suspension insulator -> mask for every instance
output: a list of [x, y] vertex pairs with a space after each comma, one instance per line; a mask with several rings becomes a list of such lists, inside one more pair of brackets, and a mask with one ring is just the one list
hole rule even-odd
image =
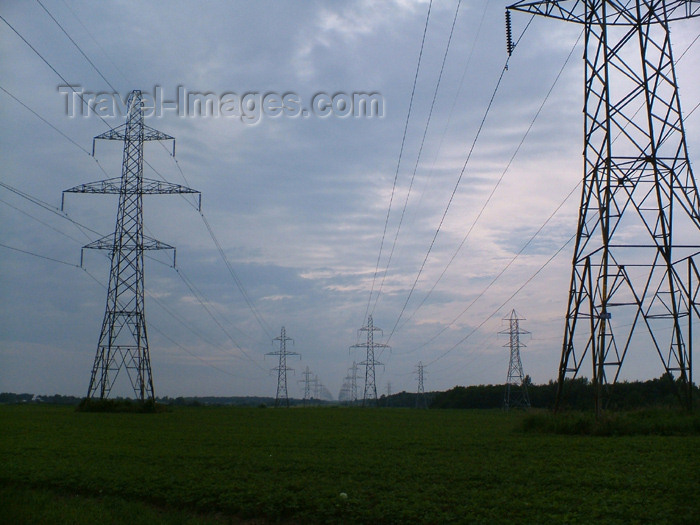
[[505, 13], [506, 33], [506, 43], [508, 56], [511, 56], [512, 52], [515, 47], [512, 40], [511, 17], [510, 11], [506, 9]]

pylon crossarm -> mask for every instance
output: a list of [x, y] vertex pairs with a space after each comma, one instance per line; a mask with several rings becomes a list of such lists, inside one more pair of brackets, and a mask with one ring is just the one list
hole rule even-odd
[[201, 194], [200, 192], [191, 188], [176, 184], [145, 178], [142, 179], [142, 192], [145, 194], [180, 194], [184, 193], [193, 194]]
[[[118, 177], [79, 185], [63, 191], [63, 193], [80, 193], [103, 194], [120, 194], [122, 186], [122, 179]], [[200, 194], [200, 192], [191, 188], [180, 185], [152, 179], [143, 178], [141, 182], [141, 187], [138, 193], [147, 194]]]
[[99, 139], [106, 140], [124, 140], [126, 128], [126, 124], [122, 124], [114, 128], [113, 128], [106, 132], [94, 137], [93, 140], [93, 153], [94, 151], [94, 141]]
[[120, 194], [121, 178], [119, 177], [83, 184], [64, 190], [63, 193], [82, 193], [105, 194]]
[[700, 0], [649, 0], [643, 3], [639, 2], [639, 12], [627, 0], [544, 0], [534, 1], [522, 0], [507, 7], [507, 9], [583, 24], [587, 23], [592, 13], [599, 13], [604, 3], [604, 17], [606, 24], [617, 25], [635, 25], [640, 21], [646, 23], [664, 15], [665, 20], [670, 21], [700, 16]]
[[175, 141], [175, 138], [160, 131], [150, 127], [144, 124], [143, 129], [144, 136], [143, 140], [147, 141], [158, 140], [171, 140]]
[[[112, 250], [114, 247], [114, 234], [109, 234], [84, 246], [83, 249], [91, 249]], [[144, 235], [143, 244], [140, 248], [143, 250], [175, 250], [175, 247]], [[128, 248], [128, 245], [124, 244], [123, 246]]]
[[175, 247], [144, 235], [144, 240], [142, 250], [175, 250]]
[[[125, 124], [120, 125], [120, 126], [113, 128], [106, 132], [94, 137], [94, 140], [124, 140], [127, 136], [127, 125]], [[142, 139], [145, 141], [160, 140], [175, 140], [173, 137], [146, 125], [143, 125], [143, 135]]]

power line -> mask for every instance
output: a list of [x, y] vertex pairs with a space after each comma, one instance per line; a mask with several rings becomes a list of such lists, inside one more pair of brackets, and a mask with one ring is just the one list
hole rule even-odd
[[[572, 189], [563, 200], [538, 229], [521, 248], [499, 272], [481, 292], [449, 323], [442, 328], [442, 329], [426, 342], [416, 347], [407, 354], [426, 346], [436, 339], [465, 314], [500, 278], [520, 256], [541, 232], [580, 186], [580, 181]], [[559, 249], [554, 255], [558, 254], [564, 246], [569, 243], [571, 239], [569, 239], [566, 244]]]
[[[187, 354], [202, 362], [207, 366], [232, 377], [240, 378], [241, 377], [210, 363], [200, 356], [193, 353], [177, 341], [173, 339], [151, 322], [149, 322], [149, 326], [167, 340]], [[108, 287], [96, 277], [84, 268], [81, 268], [88, 276], [104, 289]], [[162, 307], [163, 305], [153, 295], [149, 294], [149, 297], [153, 299]], [[170, 310], [165, 309], [166, 312], [170, 313]]]
[[58, 229], [27, 212], [17, 207], [2, 199], [0, 199], [0, 202], [20, 213], [26, 216], [59, 234], [79, 243], [82, 242], [77, 239]]
[[504, 66], [502, 70], [486, 110], [473, 141], [466, 160], [461, 171], [435, 232], [433, 236], [425, 256], [397, 319], [387, 340], [388, 342], [395, 332], [398, 325], [416, 286], [431, 252], [445, 219], [472, 154], [473, 150], [482, 130], [495, 98], [506, 70]]
[[421, 142], [403, 207], [397, 229], [388, 259], [386, 267], [383, 274], [379, 289], [375, 298], [375, 302], [372, 309], [373, 314], [382, 291], [383, 286], [391, 264], [392, 259], [401, 229], [407, 207], [420, 161], [430, 123], [443, 74], [446, 61], [453, 35], [456, 22], [461, 4], [461, 0], [459, 0], [454, 15], [439, 74], [436, 84], [429, 112], [427, 117]]
[[47, 260], [69, 266], [80, 268], [80, 266], [76, 264], [53, 258], [15, 247], [2, 243], [0, 243], [0, 247], [1, 247], [22, 253], [39, 258]]
[[468, 339], [482, 327], [487, 322], [493, 317], [507, 304], [517, 295], [547, 266], [551, 263], [576, 236], [577, 235], [573, 235], [533, 274], [517, 289], [486, 318], [476, 327], [451, 347], [436, 358], [429, 362], [426, 366], [429, 366], [443, 358]]
[[[75, 89], [39, 52], [25, 37], [21, 34], [0, 14], [0, 19], [31, 49], [64, 83], [68, 87], [70, 87], [73, 92], [78, 95], [82, 103], [88, 105], [85, 101], [82, 94], [75, 90]], [[101, 115], [97, 114], [98, 118], [104, 122], [110, 130], [112, 127]]]
[[[200, 207], [199, 212], [211, 237], [220, 253], [235, 282], [255, 316], [258, 321], [269, 336], [269, 332], [265, 327], [258, 312], [252, 304], [244, 288], [227, 259], [209, 223], [204, 215], [201, 211], [201, 205]], [[92, 156], [90, 152], [75, 141], [39, 114], [8, 91], [0, 86], [3, 91], [42, 121], [64, 137], [67, 140], [87, 154]], [[40, 55], [36, 49], [3, 18], [0, 16], [7, 25], [19, 36], [50, 67], [67, 85], [68, 83], [53, 66]], [[144, 158], [144, 163], [154, 171], [161, 179], [166, 180], [164, 176]], [[185, 180], [187, 180], [177, 160], [171, 155], [178, 169]], [[79, 224], [60, 212], [59, 215], [76, 224]], [[50, 209], [50, 206], [44, 204], [43, 202], [42, 207], [46, 207], [50, 211], [57, 213], [56, 209]], [[2, 185], [23, 196], [21, 192], [3, 184]], [[106, 172], [97, 159], [95, 158], [96, 161], [101, 170], [106, 174]], [[39, 0], [36, 1], [47, 11], [50, 17], [51, 15]], [[69, 39], [80, 49], [64, 30], [64, 32]], [[91, 64], [97, 70], [96, 66], [88, 59]], [[98, 235], [100, 234], [93, 230], [89, 230]], [[106, 80], [111, 87], [114, 87]], [[54, 18], [54, 22], [58, 23]], [[183, 198], [187, 199], [183, 194]]]
[[[452, 120], [452, 116], [456, 113], [455, 109], [458, 101], [461, 100], [462, 89], [466, 75], [476, 48], [476, 43], [480, 38], [481, 32], [490, 1], [488, 0], [484, 3], [484, 9], [482, 12], [480, 20], [466, 61], [464, 67], [458, 88], [453, 100], [452, 105], [448, 113], [447, 121], [444, 128], [429, 172], [423, 189], [428, 185], [432, 177], [438, 159], [440, 155], [446, 134]], [[420, 194], [418, 203], [421, 202], [424, 190]]]
[[425, 22], [423, 34], [415, 73], [414, 77], [412, 90], [409, 102], [409, 106], [404, 127], [400, 150], [394, 177], [392, 189], [381, 240], [374, 275], [368, 300], [365, 314], [363, 318], [367, 318], [377, 276], [389, 219], [396, 188], [400, 165], [404, 149], [408, 126], [413, 105], [414, 96], [423, 53], [426, 35], [432, 7], [432, 0], [430, 0]]
[[67, 2], [63, 0], [63, 3], [82, 27], [92, 40], [102, 52], [116, 70], [121, 74], [122, 78], [128, 82], [128, 80], [126, 76], [117, 65], [110, 57], [109, 55], [96, 39], [86, 26]]
[[200, 215], [205, 225], [207, 230], [228, 270], [235, 283], [249, 308], [254, 315], [258, 323], [266, 334], [271, 338], [271, 333], [260, 313], [250, 299], [242, 283], [225, 254], [225, 253], [209, 222], [201, 211]]
[[[448, 324], [441, 329], [437, 334], [421, 345], [408, 352], [404, 352], [406, 355], [426, 346], [433, 341], [443, 333], [468, 311], [476, 302], [480, 298], [485, 294], [515, 261], [541, 232], [550, 221], [579, 187], [581, 183], [579, 181], [571, 190], [564, 199], [548, 217], [545, 221], [516, 254], [477, 297], [456, 317]], [[681, 57], [685, 55], [690, 48], [700, 38], [700, 34], [691, 43], [682, 54]], [[689, 116], [700, 106], [699, 102], [687, 116]], [[538, 115], [542, 107], [541, 105], [538, 111]], [[563, 247], [557, 251], [556, 256]], [[569, 57], [572, 55], [570, 51]], [[570, 238], [567, 245], [571, 240]]]
[[63, 27], [58, 21], [44, 5], [40, 0], [36, 0], [37, 2], [47, 14], [55, 23], [61, 30], [65, 35], [78, 50], [81, 54], [86, 60], [100, 76], [112, 89], [116, 94], [117, 89], [112, 85], [92, 61], [75, 41], [67, 32]]
[[109, 176], [104, 168], [100, 163], [99, 160], [92, 156], [90, 151], [89, 151], [67, 135], [62, 131], [47, 120], [30, 107], [27, 105], [14, 95], [0, 85], [0, 90], [1, 90], [47, 125], [62, 136], [67, 140], [89, 156], [95, 161], [98, 167], [105, 175]]
[[243, 355], [259, 368], [265, 370], [260, 364], [251, 357], [233, 337], [216, 317], [206, 304], [209, 302], [204, 295], [184, 273], [181, 268], [174, 268], [178, 275], [182, 280], [196, 299], [212, 319], [222, 331], [230, 339]]
[[[46, 260], [80, 269], [82, 270], [90, 277], [101, 286], [105, 288], [104, 284], [87, 270], [79, 265], [39, 254], [4, 244], [0, 242], [1, 247]], [[169, 336], [163, 331], [157, 328], [153, 323], [149, 323], [150, 327], [156, 331], [166, 339], [189, 355], [201, 361], [206, 365], [230, 376], [239, 377], [227, 371], [208, 362], [203, 358], [193, 353]], [[172, 314], [157, 298], [149, 294], [149, 297], [161, 306], [167, 312]]]
[[[424, 268], [440, 231], [460, 183], [465, 172], [483, 128], [501, 84], [504, 75], [508, 68], [508, 57], [505, 62], [484, 114], [470, 148], [460, 173], [436, 230], [423, 261], [397, 319], [387, 340], [390, 341], [406, 308]], [[520, 41], [528, 28], [532, 19], [526, 26], [517, 40], [515, 46]]]
[[[7, 184], [0, 181], [0, 186], [4, 187], [10, 191], [76, 225], [89, 240], [90, 238], [83, 230], [83, 229], [101, 237], [102, 233], [81, 224], [70, 217], [62, 210], [60, 210], [41, 200]], [[260, 323], [260, 318], [258, 313], [249, 298], [242, 283], [228, 261], [209, 223], [201, 210], [201, 206], [198, 207], [187, 200], [185, 196], [181, 194], [189, 204], [198, 209], [199, 214], [207, 227], [207, 229], [221, 255], [223, 260], [247, 303]], [[4, 92], [71, 143], [90, 156], [95, 160], [99, 168], [107, 175], [107, 174], [97, 158], [92, 157], [91, 153], [39, 114], [8, 91], [0, 86]], [[145, 164], [155, 172], [162, 180], [166, 180], [164, 176], [151, 164], [145, 159], [143, 159]], [[184, 180], [188, 181], [175, 157], [170, 155], [176, 165]], [[224, 330], [227, 335], [234, 343], [248, 358], [252, 360], [231, 336]], [[261, 366], [254, 361], [257, 366]]]
[[553, 91], [579, 42], [583, 32], [583, 30], [572, 47], [564, 63], [560, 69], [542, 102], [532, 119], [527, 129], [500, 176], [459, 245], [442, 271], [440, 275], [431, 288], [413, 312], [404, 321], [401, 328], [417, 313], [430, 296], [449, 268], [461, 250], [498, 189], [511, 166], [515, 158], [518, 154]]
[[4, 182], [0, 181], [0, 186], [38, 206], [72, 223], [89, 239], [92, 239], [85, 233], [84, 229], [101, 237], [101, 233], [76, 221], [70, 217], [69, 217], [67, 213], [59, 209], [54, 207], [38, 198], [20, 190]]
[[89, 151], [71, 138], [58, 128], [52, 124], [27, 105], [6, 89], [0, 85], [0, 89], [22, 106], [29, 111], [46, 124], [61, 135], [70, 142], [85, 153], [90, 155], [90, 151]]

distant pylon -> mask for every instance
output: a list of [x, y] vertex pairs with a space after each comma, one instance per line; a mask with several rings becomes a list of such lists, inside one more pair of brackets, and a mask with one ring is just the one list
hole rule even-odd
[[317, 401], [320, 400], [321, 384], [318, 375], [314, 375], [314, 379], [312, 380], [313, 388], [313, 398], [317, 400]]
[[358, 373], [358, 368], [357, 364], [354, 360], [351, 369], [350, 368], [351, 374], [351, 403], [353, 404], [357, 403], [358, 399], [357, 377]]
[[312, 375], [309, 367], [307, 365], [303, 374], [303, 378], [299, 382], [304, 384], [303, 404], [305, 407], [310, 399], [311, 393], [311, 384], [312, 382], [311, 377]]
[[419, 362], [416, 368], [417, 379], [418, 381], [418, 386], [416, 400], [416, 408], [423, 409], [427, 409], [427, 401], [425, 396], [424, 383], [424, 366], [422, 362]]
[[126, 371], [136, 398], [142, 401], [155, 400], [144, 309], [144, 250], [175, 250], [174, 247], [143, 235], [142, 201], [145, 194], [165, 194], [200, 193], [193, 189], [143, 177], [143, 145], [145, 141], [172, 140], [174, 154], [174, 138], [144, 124], [142, 94], [136, 89], [130, 95], [127, 102], [128, 114], [125, 124], [95, 137], [99, 139], [123, 141], [123, 160], [121, 177], [84, 184], [64, 191], [68, 193], [117, 194], [119, 199], [115, 231], [83, 247], [83, 249], [101, 249], [110, 251], [111, 264], [105, 312], [87, 394], [88, 398], [108, 398], [122, 367]]
[[357, 400], [357, 365], [354, 361], [352, 367], [348, 368], [348, 373], [344, 379], [339, 396], [339, 401], [353, 405]]
[[596, 416], [600, 414], [607, 401], [608, 385], [617, 382], [627, 351], [638, 353], [646, 349], [658, 354], [667, 373], [677, 376], [681, 401], [689, 411], [692, 406], [692, 325], [700, 316], [700, 196], [688, 154], [671, 42], [670, 22], [700, 16], [700, 3], [696, 0], [578, 0], [522, 0], [507, 8], [579, 24], [584, 28], [584, 173], [559, 373], [556, 409], [560, 408], [566, 375], [578, 376], [585, 358], [590, 357]]
[[373, 401], [374, 405], [378, 407], [378, 399], [375, 378], [375, 366], [383, 364], [375, 360], [375, 348], [390, 348], [387, 344], [374, 343], [374, 331], [381, 331], [381, 328], [374, 327], [372, 315], [369, 315], [367, 325], [358, 330], [358, 332], [367, 332], [366, 342], [353, 345], [350, 348], [364, 348], [366, 351], [366, 359], [358, 364], [365, 366], [365, 379], [364, 392], [362, 400], [363, 408], [368, 402]]
[[387, 407], [391, 406], [391, 405], [392, 386], [391, 382], [387, 382], [387, 388], [386, 386], [387, 391], [386, 396], [386, 405]]
[[519, 327], [519, 321], [526, 319], [519, 318], [514, 308], [509, 317], [503, 319], [509, 321], [509, 329], [498, 333], [509, 335], [509, 342], [503, 347], [510, 348], [510, 354], [509, 365], [504, 398], [504, 409], [507, 410], [514, 407], [525, 408], [530, 408], [530, 402], [520, 354], [520, 348], [527, 346], [520, 341], [520, 336], [531, 333]]
[[348, 374], [344, 379], [338, 397], [339, 402], [344, 403], [349, 403], [351, 396], [350, 392], [351, 386], [350, 387], [351, 378]]
[[289, 402], [287, 386], [287, 371], [294, 369], [287, 367], [287, 356], [299, 356], [300, 354], [296, 352], [291, 352], [286, 349], [286, 342], [294, 340], [286, 336], [286, 328], [282, 326], [281, 331], [281, 335], [273, 339], [273, 341], [279, 341], [281, 348], [277, 351], [268, 353], [265, 355], [272, 355], [280, 357], [278, 366], [272, 369], [278, 371], [278, 378], [275, 402], [275, 407], [279, 407], [283, 402], [286, 407], [289, 407]]
[[353, 361], [353, 365], [348, 369], [348, 373], [344, 379], [339, 396], [339, 401], [347, 403], [351, 405], [356, 403], [357, 399], [357, 373], [358, 369], [357, 364]]

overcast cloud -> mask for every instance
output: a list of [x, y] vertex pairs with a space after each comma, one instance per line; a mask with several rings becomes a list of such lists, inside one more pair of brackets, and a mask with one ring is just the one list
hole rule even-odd
[[[336, 397], [350, 365], [365, 358], [351, 349], [365, 318], [393, 184], [428, 6], [425, 1], [281, 2], [95, 2], [41, 0], [46, 7], [123, 98], [134, 88], [174, 99], [179, 88], [216, 94], [293, 93], [308, 110], [314, 95], [359, 92], [381, 94], [382, 117], [262, 115], [256, 124], [229, 117], [180, 117], [174, 110], [147, 119], [147, 124], [177, 138], [177, 167], [164, 147], [152, 142], [145, 146], [145, 159], [170, 182], [190, 186], [202, 192], [203, 212], [263, 322], [261, 326], [235, 284], [191, 199], [169, 196], [146, 196], [143, 211], [148, 234], [177, 247], [178, 275], [163, 252], [146, 261], [146, 311], [156, 395], [275, 395], [273, 339], [284, 325], [302, 359], [288, 363], [297, 373], [289, 376], [290, 395], [299, 397], [301, 373], [307, 365]], [[582, 171], [582, 46], [578, 45], [503, 180], [446, 273], [417, 311], [465, 236], [509, 162], [579, 36], [580, 27], [555, 20], [534, 19], [515, 50], [435, 244], [376, 373], [379, 392], [417, 389], [415, 365], [424, 362], [426, 390], [443, 390], [458, 385], [504, 383], [509, 362], [503, 320], [514, 307], [532, 334], [522, 352], [523, 367], [537, 384], [554, 378], [558, 366], [572, 251], [571, 243], [510, 300], [513, 295], [574, 235], [579, 195], [576, 190], [537, 237], [492, 286], [488, 286], [577, 185]], [[85, 395], [103, 315], [109, 266], [103, 253], [88, 251], [80, 270], [80, 247], [99, 237], [0, 186], [0, 362], [0, 391]], [[466, 159], [506, 59], [503, 16], [506, 1], [462, 1], [433, 113], [391, 263], [373, 313], [386, 341], [395, 326]], [[98, 141], [95, 160], [9, 96], [9, 92], [89, 152], [93, 137], [109, 129], [99, 117], [66, 116], [66, 97], [58, 89], [66, 83], [4, 22], [1, 26], [0, 95], [2, 182], [58, 208], [64, 188], [121, 174], [121, 143]], [[410, 184], [457, 3], [449, 1], [433, 4], [375, 290], [379, 289]], [[0, 13], [64, 79], [90, 93], [113, 91], [37, 2], [5, 1]], [[117, 197], [69, 194], [64, 207], [70, 218], [105, 235], [113, 231]], [[694, 44], [676, 67], [686, 114], [700, 102], [700, 44]], [[654, 352], [627, 359], [622, 375], [631, 378], [659, 377], [664, 369]], [[673, 24], [673, 46], [678, 57], [699, 34], [698, 19]], [[685, 120], [691, 161], [700, 153], [700, 110]], [[530, 17], [513, 13], [513, 34], [521, 34]], [[186, 285], [181, 274], [206, 298], [207, 311]], [[111, 127], [121, 125], [124, 117], [104, 118]], [[10, 247], [71, 264], [64, 264], [15, 251]], [[149, 166], [143, 176], [159, 178]]]

